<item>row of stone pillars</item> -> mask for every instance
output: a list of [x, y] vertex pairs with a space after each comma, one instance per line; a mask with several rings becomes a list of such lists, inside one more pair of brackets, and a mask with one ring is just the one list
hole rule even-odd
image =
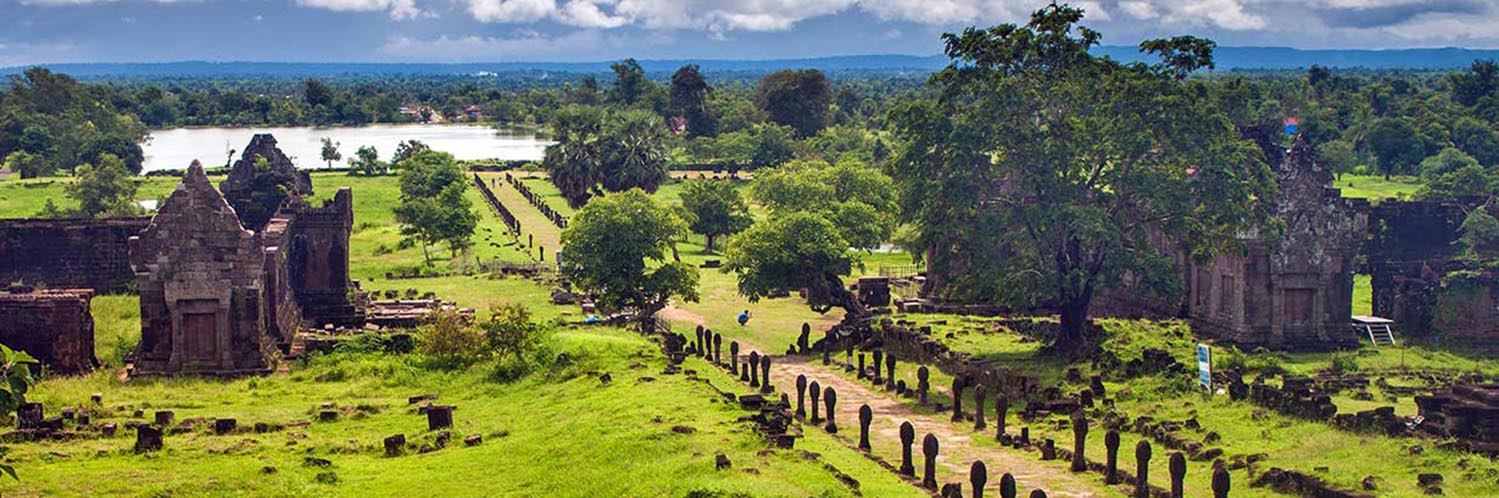
[[[805, 375], [798, 375], [796, 379], [797, 396], [795, 405], [794, 416], [799, 419], [805, 420], [814, 425], [821, 424], [827, 432], [836, 434], [838, 430], [836, 422], [836, 412], [837, 394], [835, 389], [830, 386], [826, 387], [822, 386], [815, 380], [809, 382]], [[861, 413], [861, 423], [866, 441], [862, 444], [867, 444], [867, 423], [863, 423], [863, 417]], [[810, 394], [810, 415], [807, 409], [806, 400]], [[820, 403], [825, 409], [823, 414], [819, 414], [819, 407]]]

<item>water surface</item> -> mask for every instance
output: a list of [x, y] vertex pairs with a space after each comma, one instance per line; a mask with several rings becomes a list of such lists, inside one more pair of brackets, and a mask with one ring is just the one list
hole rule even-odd
[[321, 158], [321, 139], [326, 136], [337, 142], [344, 159], [333, 166], [344, 165], [360, 146], [374, 146], [382, 159], [389, 160], [400, 142], [413, 139], [421, 141], [435, 149], [450, 153], [460, 160], [491, 159], [540, 161], [548, 141], [521, 131], [503, 131], [483, 126], [457, 125], [403, 124], [321, 128], [306, 127], [184, 128], [152, 131], [150, 140], [144, 145], [145, 171], [186, 168], [195, 158], [208, 167], [224, 166], [232, 149], [236, 159], [255, 133], [272, 133], [281, 148], [299, 168], [310, 169], [322, 168], [327, 165]]

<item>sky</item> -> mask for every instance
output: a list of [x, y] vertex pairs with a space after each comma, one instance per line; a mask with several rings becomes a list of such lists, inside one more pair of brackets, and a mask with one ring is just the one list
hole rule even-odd
[[[1031, 12], [1050, 2], [1011, 0], [0, 0], [0, 66], [61, 62], [258, 61], [355, 62], [601, 61], [629, 57], [644, 59], [770, 59], [872, 54], [940, 54], [940, 34], [972, 26], [1025, 21]], [[1435, 47], [1499, 48], [1499, 0], [1100, 0], [1071, 2], [1087, 11], [1084, 24], [1102, 33], [1104, 45], [1134, 45], [1143, 39], [1188, 34], [1210, 38], [1225, 46], [1279, 46], [1301, 48], [1390, 48]]]

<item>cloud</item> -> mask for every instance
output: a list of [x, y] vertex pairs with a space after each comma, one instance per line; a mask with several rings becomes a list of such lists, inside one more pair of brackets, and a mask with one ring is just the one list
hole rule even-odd
[[367, 12], [388, 11], [391, 19], [398, 20], [412, 19], [423, 15], [423, 11], [417, 7], [414, 0], [296, 0], [297, 5], [320, 8], [334, 11]]
[[396, 59], [409, 60], [482, 61], [545, 60], [606, 48], [606, 38], [597, 30], [581, 30], [563, 36], [549, 37], [530, 31], [521, 32], [511, 37], [465, 36], [450, 37], [446, 35], [433, 39], [417, 39], [406, 37], [394, 37], [380, 48], [381, 52]]
[[1335, 28], [1374, 28], [1404, 24], [1427, 14], [1448, 14], [1462, 17], [1479, 15], [1488, 11], [1490, 7], [1474, 0], [1392, 1], [1359, 0], [1332, 0], [1327, 7], [1318, 9], [1319, 17], [1325, 25]]

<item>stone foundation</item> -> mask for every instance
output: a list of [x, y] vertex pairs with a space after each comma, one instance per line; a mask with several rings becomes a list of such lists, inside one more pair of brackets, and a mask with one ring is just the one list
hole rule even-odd
[[70, 219], [0, 219], [0, 285], [17, 284], [55, 288], [89, 288], [98, 293], [117, 293], [129, 291], [135, 283], [128, 257], [127, 240], [150, 224], [150, 217], [134, 218]]
[[84, 373], [92, 370], [100, 364], [94, 354], [94, 328], [90, 308], [93, 291], [89, 289], [38, 290], [22, 287], [14, 287], [0, 291], [0, 342], [11, 348], [24, 351], [55, 372], [66, 374]]

